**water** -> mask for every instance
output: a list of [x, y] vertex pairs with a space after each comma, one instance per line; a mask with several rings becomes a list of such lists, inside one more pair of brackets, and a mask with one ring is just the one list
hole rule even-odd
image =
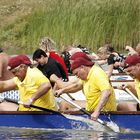
[[64, 130], [56, 129], [58, 130], [51, 129], [47, 130], [31, 129], [21, 129], [15, 128], [1, 127], [0, 132], [0, 139], [3, 140], [126, 140], [124, 139], [135, 140], [133, 139], [137, 140], [140, 139], [140, 133], [113, 133], [102, 132], [90, 130]]

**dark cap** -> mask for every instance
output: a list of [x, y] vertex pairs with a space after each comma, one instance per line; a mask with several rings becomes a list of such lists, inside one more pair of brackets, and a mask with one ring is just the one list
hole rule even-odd
[[138, 63], [140, 63], [140, 56], [136, 54], [132, 55], [131, 55], [126, 58], [124, 62], [124, 63], [127, 67], [135, 65]]
[[75, 59], [71, 65], [71, 69], [72, 71], [81, 66], [81, 65], [88, 66], [93, 66], [94, 64], [95, 63], [90, 60], [88, 60], [82, 57], [78, 57], [80, 58]]
[[87, 59], [87, 60], [91, 60], [87, 55], [86, 53], [82, 52], [77, 52], [75, 53], [71, 56], [70, 60], [74, 60], [80, 57]]
[[13, 68], [17, 67], [22, 64], [31, 65], [31, 62], [29, 58], [25, 55], [17, 55], [19, 56], [15, 56], [11, 58], [10, 59], [8, 65], [10, 68], [8, 69], [15, 69]]

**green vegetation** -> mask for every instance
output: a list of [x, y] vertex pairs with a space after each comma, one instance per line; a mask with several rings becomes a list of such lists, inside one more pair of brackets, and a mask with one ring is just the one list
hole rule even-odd
[[117, 50], [122, 51], [124, 46], [127, 44], [133, 46], [140, 42], [140, 0], [1, 0], [0, 3], [0, 43], [0, 47], [5, 48], [8, 52], [12, 54], [21, 53], [32, 53], [38, 46], [40, 38], [44, 36], [48, 36], [52, 38], [57, 44], [59, 50], [63, 49], [62, 45], [75, 44], [81, 44], [89, 47], [92, 51], [96, 51], [98, 47], [106, 43], [110, 42], [114, 45]]

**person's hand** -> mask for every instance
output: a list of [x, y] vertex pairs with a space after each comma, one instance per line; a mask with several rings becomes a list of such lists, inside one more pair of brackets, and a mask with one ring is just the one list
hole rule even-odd
[[60, 89], [55, 91], [55, 95], [56, 97], [60, 97], [61, 94], [63, 94], [63, 89]]
[[24, 107], [29, 108], [30, 108], [30, 104], [31, 105], [33, 101], [30, 97], [26, 102], [23, 103]]
[[97, 120], [100, 114], [100, 112], [98, 111], [94, 111], [91, 115], [91, 119], [95, 121]]
[[124, 90], [126, 88], [128, 88], [128, 84], [120, 84], [122, 85], [118, 85], [117, 88], [117, 89]]

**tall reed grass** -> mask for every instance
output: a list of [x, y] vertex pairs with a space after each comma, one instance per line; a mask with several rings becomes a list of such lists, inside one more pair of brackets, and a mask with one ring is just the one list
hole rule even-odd
[[140, 41], [140, 0], [46, 0], [43, 5], [39, 6], [35, 9], [28, 15], [18, 19], [11, 25], [5, 26], [1, 31], [0, 39], [1, 43], [10, 42], [16, 47], [20, 48], [18, 52], [32, 53], [38, 46], [40, 38], [44, 36], [48, 36], [55, 40], [58, 48], [61, 52], [65, 47], [61, 47], [68, 44], [81, 44], [88, 47], [93, 51], [96, 51], [98, 47], [102, 46], [106, 43], [112, 43], [117, 51], [123, 51], [125, 45], [129, 45], [134, 46]]

